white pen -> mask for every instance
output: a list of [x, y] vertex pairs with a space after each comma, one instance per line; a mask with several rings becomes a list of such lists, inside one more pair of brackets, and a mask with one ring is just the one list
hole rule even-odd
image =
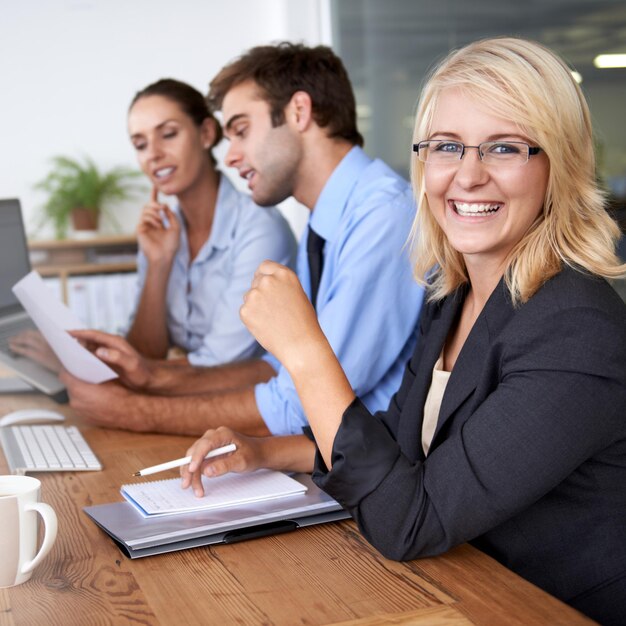
[[[170, 461], [143, 469], [134, 473], [133, 476], [144, 476], [179, 467], [190, 463], [192, 458], [191, 455], [180, 459]], [[236, 451], [236, 445], [232, 443], [212, 450], [203, 458], [207, 459]]]

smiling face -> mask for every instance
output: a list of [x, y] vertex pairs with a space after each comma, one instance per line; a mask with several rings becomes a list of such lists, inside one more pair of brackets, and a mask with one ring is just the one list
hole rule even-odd
[[212, 145], [214, 129], [212, 120], [206, 120], [202, 127], [198, 127], [190, 117], [184, 113], [178, 104], [171, 100], [162, 96], [145, 96], [136, 101], [129, 112], [128, 121], [129, 136], [136, 152], [140, 167], [160, 191], [168, 195], [179, 195], [190, 189], [205, 173], [211, 162], [205, 146]]
[[267, 206], [279, 203], [293, 194], [298, 181], [298, 171], [302, 158], [302, 147], [299, 135], [292, 125], [288, 114], [284, 123], [276, 127], [272, 127], [269, 104], [259, 96], [257, 86], [252, 82], [248, 81], [235, 86], [227, 92], [223, 100], [222, 108], [225, 136], [231, 141], [224, 161], [228, 166], [237, 168], [241, 177], [247, 180], [254, 201], [261, 206]]
[[[504, 269], [505, 260], [510, 251], [522, 238], [542, 210], [548, 182], [549, 164], [546, 155], [542, 152], [529, 158], [527, 163], [519, 165], [481, 163], [477, 149], [467, 149], [462, 160], [450, 164], [424, 163], [424, 186], [430, 210], [453, 248], [463, 254], [468, 270], [486, 263], [493, 268]], [[486, 141], [500, 140], [519, 141], [535, 145], [514, 122], [497, 117], [456, 88], [441, 91], [435, 108], [430, 136], [425, 139], [454, 140], [472, 147]]]

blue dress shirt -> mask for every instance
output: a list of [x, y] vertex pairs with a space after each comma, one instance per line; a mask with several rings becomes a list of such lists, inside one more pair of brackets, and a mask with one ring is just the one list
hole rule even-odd
[[[186, 228], [181, 228], [180, 243], [174, 259], [167, 287], [167, 323], [171, 344], [187, 351], [189, 362], [194, 365], [209, 366], [259, 356], [263, 351], [238, 317], [243, 295], [249, 289], [255, 270], [263, 260], [270, 259], [293, 267], [296, 251], [296, 242], [290, 227], [277, 209], [258, 207], [249, 196], [236, 190], [226, 176], [221, 174], [213, 224], [210, 236], [191, 263]], [[148, 263], [141, 250], [138, 256], [138, 291], [136, 307], [144, 284]], [[183, 218], [176, 208], [178, 219]]]
[[[317, 298], [318, 319], [354, 390], [370, 411], [386, 409], [392, 395], [400, 385], [403, 369], [415, 345], [416, 327], [424, 291], [414, 281], [406, 242], [415, 213], [413, 198], [409, 184], [380, 160], [371, 160], [359, 147], [354, 147], [339, 164], [325, 185], [311, 214], [309, 225], [326, 240], [324, 251], [324, 265]], [[272, 434], [300, 433], [307, 420], [289, 374], [271, 354], [264, 358], [274, 367], [278, 376], [255, 387], [257, 407]], [[297, 262], [298, 278], [310, 297], [310, 283], [305, 234], [300, 243]]]

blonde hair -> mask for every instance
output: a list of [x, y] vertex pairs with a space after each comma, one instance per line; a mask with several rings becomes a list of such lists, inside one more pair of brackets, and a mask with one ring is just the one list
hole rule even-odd
[[[565, 63], [552, 52], [538, 43], [514, 38], [496, 38], [478, 41], [450, 54], [432, 73], [422, 92], [417, 110], [414, 137], [415, 142], [429, 138], [438, 97], [445, 88], [460, 88], [467, 96], [486, 103], [494, 115], [515, 122], [548, 157], [550, 167], [547, 189], [541, 214], [510, 253], [504, 277], [514, 303], [525, 302], [550, 278], [560, 271], [564, 263], [606, 278], [621, 277], [626, 271], [614, 252], [620, 228], [605, 210], [605, 199], [595, 180], [595, 160], [590, 115], [584, 96]], [[429, 208], [424, 186], [424, 164], [413, 153], [411, 177], [418, 209], [411, 233], [414, 247], [414, 274], [420, 283], [429, 285], [431, 299], [440, 299], [469, 280], [462, 255], [451, 247]]]

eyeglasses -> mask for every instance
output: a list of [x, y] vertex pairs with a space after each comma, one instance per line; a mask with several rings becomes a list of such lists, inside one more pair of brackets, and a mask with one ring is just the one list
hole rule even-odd
[[420, 161], [433, 164], [452, 164], [460, 161], [468, 148], [477, 149], [481, 161], [486, 164], [505, 165], [523, 165], [528, 161], [529, 157], [538, 154], [542, 149], [538, 147], [532, 147], [525, 142], [509, 141], [493, 141], [483, 142], [476, 146], [469, 146], [457, 141], [443, 140], [426, 140], [413, 145], [413, 151], [417, 153]]

